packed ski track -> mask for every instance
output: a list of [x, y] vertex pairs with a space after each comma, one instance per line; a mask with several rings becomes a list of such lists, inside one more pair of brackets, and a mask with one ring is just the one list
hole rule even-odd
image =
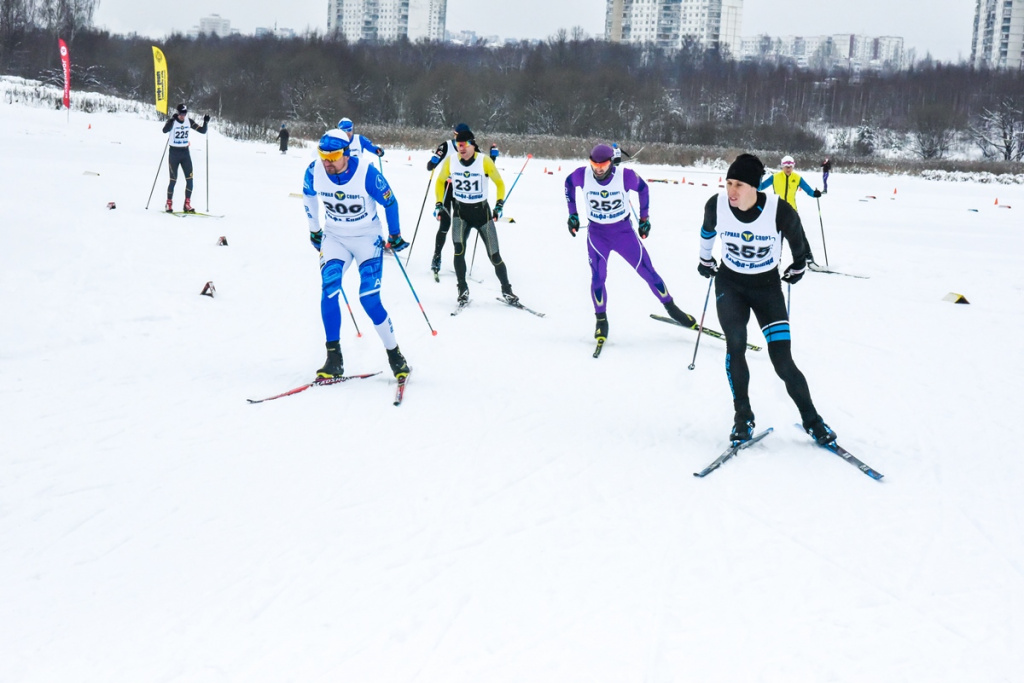
[[[251, 405], [309, 382], [325, 358], [317, 256], [310, 246], [299, 191], [312, 149], [233, 141], [218, 134], [192, 135], [196, 209], [224, 218], [176, 217], [161, 212], [167, 180], [160, 120], [128, 114], [73, 114], [0, 101], [5, 165], [0, 255], [0, 681], [389, 681], [454, 683], [1015, 681], [1024, 667], [1024, 466], [1015, 440], [1024, 366], [1024, 289], [1020, 267], [1024, 187], [844, 173], [840, 157], [819, 206], [801, 192], [800, 211], [816, 260], [831, 269], [867, 279], [809, 272], [790, 294], [794, 358], [840, 444], [886, 477], [875, 482], [791, 427], [799, 417], [765, 351], [748, 351], [756, 429], [775, 431], [704, 478], [693, 477], [725, 450], [733, 416], [721, 340], [703, 336], [691, 371], [696, 332], [650, 319], [665, 312], [642, 280], [620, 259], [608, 267], [609, 337], [596, 360], [585, 229], [572, 238], [565, 227], [564, 177], [584, 160], [548, 159], [543, 149], [517, 150], [497, 162], [509, 184], [532, 153], [497, 229], [514, 292], [543, 318], [505, 306], [485, 252], [475, 255], [470, 305], [458, 317], [450, 240], [437, 284], [429, 269], [436, 223], [426, 207], [413, 247], [400, 255], [437, 336], [430, 329], [394, 259], [384, 260], [383, 300], [413, 374], [400, 407], [383, 347], [358, 303], [357, 278], [343, 282], [363, 336], [343, 309], [342, 347], [346, 374], [382, 373]], [[650, 257], [681, 308], [699, 319], [708, 284], [696, 271], [702, 209], [725, 169], [635, 165], [651, 183]], [[388, 149], [382, 167], [400, 202], [403, 237], [413, 241], [430, 150]], [[801, 159], [797, 170], [816, 188], [821, 176]], [[950, 291], [966, 296], [967, 306], [942, 300]], [[712, 299], [705, 324], [720, 330]], [[749, 342], [764, 344], [751, 321]]]

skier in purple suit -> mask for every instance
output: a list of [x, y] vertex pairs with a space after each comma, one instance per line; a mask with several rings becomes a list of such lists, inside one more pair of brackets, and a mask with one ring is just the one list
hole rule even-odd
[[[591, 292], [597, 320], [595, 338], [600, 341], [606, 339], [608, 334], [606, 281], [608, 257], [615, 251], [629, 263], [646, 282], [673, 319], [688, 327], [697, 328], [697, 321], [676, 306], [662, 279], [654, 269], [648, 253], [641, 242], [650, 233], [651, 225], [648, 217], [649, 195], [648, 185], [633, 170], [613, 165], [614, 150], [610, 145], [598, 144], [591, 152], [588, 166], [579, 167], [567, 176], [565, 183], [565, 195], [569, 211], [568, 228], [571, 235], [575, 236], [581, 226], [576, 201], [576, 188], [583, 190], [586, 215], [588, 219], [588, 254], [592, 273]], [[632, 228], [628, 190], [639, 194], [639, 222], [637, 231]]]

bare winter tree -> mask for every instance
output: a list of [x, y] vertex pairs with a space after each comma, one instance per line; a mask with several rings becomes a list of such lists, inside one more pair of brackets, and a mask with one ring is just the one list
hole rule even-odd
[[986, 158], [1020, 162], [1024, 156], [1024, 110], [1018, 101], [1010, 97], [1002, 99], [994, 108], [985, 108], [975, 118], [968, 130], [970, 137], [980, 148]]
[[912, 145], [915, 153], [923, 159], [940, 159], [945, 156], [955, 138], [956, 128], [956, 122], [955, 117], [948, 108], [937, 104], [923, 105], [912, 113]]

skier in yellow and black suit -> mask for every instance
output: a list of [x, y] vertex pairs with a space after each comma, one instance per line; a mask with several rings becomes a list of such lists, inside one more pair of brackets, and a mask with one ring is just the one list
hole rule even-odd
[[[435, 215], [440, 219], [446, 210], [444, 206], [445, 195], [449, 179], [452, 197], [451, 214], [453, 241], [455, 249], [454, 266], [458, 282], [458, 297], [460, 307], [469, 303], [469, 291], [466, 279], [466, 250], [468, 232], [472, 229], [477, 229], [483, 241], [500, 283], [504, 301], [515, 306], [518, 300], [509, 283], [506, 267], [499, 252], [498, 238], [494, 223], [502, 214], [505, 192], [505, 185], [492, 159], [487, 155], [478, 153], [473, 133], [467, 128], [457, 133], [455, 144], [456, 155], [447, 155], [441, 165], [435, 184]], [[497, 199], [492, 212], [488, 203], [488, 178], [494, 181]]]

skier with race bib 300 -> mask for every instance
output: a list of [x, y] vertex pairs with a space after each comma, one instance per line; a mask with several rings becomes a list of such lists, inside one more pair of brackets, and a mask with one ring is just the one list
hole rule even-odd
[[[322, 283], [321, 312], [326, 339], [327, 361], [316, 373], [321, 378], [341, 377], [343, 373], [343, 358], [340, 346], [341, 312], [339, 297], [344, 272], [351, 265], [356, 265], [360, 278], [359, 300], [385, 346], [391, 369], [397, 379], [402, 380], [409, 375], [410, 369], [398, 346], [391, 320], [381, 301], [380, 294], [385, 246], [397, 252], [408, 247], [400, 232], [398, 203], [387, 181], [373, 165], [351, 155], [350, 139], [342, 130], [334, 129], [322, 136], [318, 144], [319, 162], [313, 161], [304, 173], [303, 198], [312, 244], [319, 252]], [[389, 234], [386, 244], [381, 234], [381, 223], [377, 213], [377, 204], [384, 208]], [[325, 214], [324, 225], [320, 225], [320, 206], [322, 202]]]

